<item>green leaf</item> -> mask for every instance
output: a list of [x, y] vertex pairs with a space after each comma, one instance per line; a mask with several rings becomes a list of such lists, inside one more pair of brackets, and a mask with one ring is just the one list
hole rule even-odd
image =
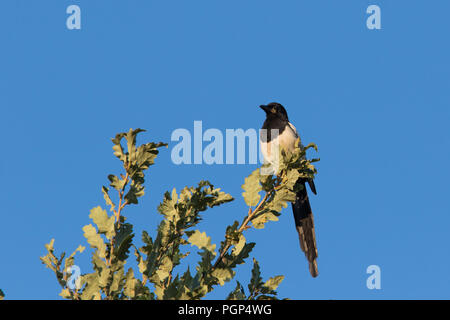
[[281, 212], [282, 208], [285, 208], [289, 205], [287, 204], [296, 200], [296, 193], [286, 188], [284, 188], [277, 191], [272, 201], [268, 204], [267, 209], [272, 210], [276, 212]]
[[56, 266], [58, 261], [57, 260], [53, 253], [54, 251], [53, 247], [54, 241], [54, 239], [52, 239], [49, 244], [45, 244], [45, 248], [47, 249], [47, 255], [40, 257], [41, 262], [46, 265], [46, 267], [50, 268], [53, 272], [56, 272], [57, 271]]
[[234, 277], [235, 273], [231, 268], [217, 268], [215, 269], [214, 269], [211, 275], [215, 278], [216, 278], [218, 282], [222, 287], [224, 284], [224, 283], [230, 280]]
[[109, 279], [111, 275], [111, 269], [109, 268], [103, 268], [100, 272], [98, 278], [98, 284], [100, 288], [103, 288], [107, 287], [109, 283]]
[[86, 284], [81, 295], [81, 299], [84, 300], [100, 300], [101, 296], [98, 278], [98, 274], [96, 273], [89, 273], [91, 274], [82, 275], [81, 278], [81, 283], [82, 287], [85, 283]]
[[164, 292], [163, 299], [166, 300], [189, 300], [189, 296], [185, 293], [190, 291], [186, 288], [180, 288], [180, 282], [177, 275], [177, 277], [170, 282], [167, 288]]
[[136, 287], [138, 283], [138, 280], [134, 278], [134, 273], [132, 268], [129, 268], [126, 274], [126, 278], [124, 288], [124, 293], [127, 297], [131, 298], [135, 298], [136, 294]]
[[256, 260], [257, 259], [253, 259], [253, 263], [254, 265], [252, 271], [252, 276], [249, 284], [248, 287], [249, 290], [251, 295], [254, 295], [260, 288], [263, 283], [262, 280], [259, 264]]
[[111, 199], [108, 192], [109, 192], [109, 189], [104, 186], [102, 186], [102, 191], [105, 201], [106, 204], [110, 206], [110, 211], [114, 211], [115, 207], [115, 205]]
[[226, 299], [227, 300], [245, 300], [246, 298], [245, 292], [243, 287], [237, 280], [236, 282], [237, 284], [235, 289], [230, 293]]
[[135, 153], [136, 151], [136, 136], [141, 132], [145, 132], [145, 130], [139, 128], [135, 130], [131, 129], [128, 132], [125, 137], [127, 142], [127, 146], [129, 157], [129, 161], [133, 164], [135, 163], [136, 159]]
[[215, 198], [213, 202], [210, 205], [211, 208], [215, 206], [217, 206], [221, 204], [233, 201], [234, 199], [231, 195], [224, 192], [219, 188], [214, 188], [216, 189], [211, 190], [211, 194], [215, 196]]
[[184, 200], [187, 204], [187, 205], [195, 210], [195, 213], [206, 210], [209, 206], [211, 208], [215, 206], [223, 204], [223, 203], [232, 201], [233, 199], [231, 196], [221, 191], [220, 192], [220, 188], [216, 188], [208, 181], [201, 180], [196, 188], [188, 188], [188, 190], [183, 190], [181, 193], [180, 198]]
[[236, 245], [240, 240], [241, 234], [242, 233], [238, 232], [239, 223], [238, 221], [234, 221], [233, 225], [231, 225], [227, 226], [225, 235], [226, 241], [223, 243], [222, 244], [221, 248], [222, 250], [224, 246], [229, 244]]
[[251, 207], [252, 206], [256, 206], [259, 202], [261, 197], [259, 193], [261, 190], [262, 192], [262, 187], [260, 183], [260, 173], [258, 168], [251, 173], [251, 175], [246, 178], [245, 179], [245, 183], [241, 186], [244, 191], [242, 194], [247, 205]]
[[261, 175], [260, 177], [260, 181], [263, 189], [266, 193], [267, 192], [271, 191], [274, 187], [276, 181], [273, 175]]
[[97, 206], [90, 211], [90, 215], [89, 216], [97, 226], [100, 234], [105, 234], [108, 239], [113, 239], [111, 238], [115, 236], [115, 220], [114, 216], [108, 217], [108, 216], [105, 210], [104, 210], [99, 206]]
[[79, 245], [75, 251], [67, 258], [65, 260], [64, 270], [66, 270], [74, 264], [74, 256], [75, 256], [77, 252], [82, 253], [85, 249], [85, 247], [80, 245]]
[[292, 190], [294, 187], [300, 176], [300, 174], [297, 169], [296, 171], [295, 169], [293, 170], [289, 170], [283, 178], [281, 186], [284, 187], [290, 190]]
[[264, 283], [262, 290], [262, 293], [268, 294], [266, 293], [275, 294], [277, 293], [275, 291], [283, 280], [284, 278], [285, 277], [280, 275], [278, 276], [272, 277]]
[[105, 258], [106, 254], [106, 246], [103, 240], [99, 234], [98, 234], [96, 229], [90, 224], [85, 226], [81, 229], [84, 231], [84, 236], [87, 240], [90, 245], [94, 248], [97, 249], [98, 253], [101, 258]]
[[169, 146], [165, 143], [159, 142], [160, 143], [155, 143], [151, 142], [151, 143], [144, 144], [138, 147], [136, 153], [135, 161], [135, 166], [141, 170], [145, 170], [149, 168], [149, 166], [153, 165], [154, 161], [158, 154], [159, 153], [158, 148], [165, 146], [165, 147]]
[[196, 268], [199, 274], [208, 273], [212, 268], [212, 262], [216, 255], [215, 252], [208, 251], [204, 248], [203, 250], [199, 252], [200, 257], [201, 255], [201, 260], [202, 261], [198, 262], [197, 268]]
[[112, 174], [108, 175], [108, 177], [110, 181], [110, 186], [117, 190], [117, 191], [121, 191], [123, 189], [127, 182], [128, 181], [124, 179], [120, 179], [116, 176]]
[[46, 248], [48, 252], [53, 252], [54, 248], [53, 245], [54, 247], [54, 243], [55, 239], [53, 237], [50, 242], [51, 243], [45, 244], [45, 248]]
[[145, 194], [144, 189], [145, 189], [143, 185], [136, 183], [135, 180], [132, 180], [129, 190], [126, 194], [125, 196], [125, 200], [127, 200], [127, 203], [130, 204], [138, 204], [138, 198], [143, 196]]
[[116, 258], [122, 261], [125, 261], [128, 257], [129, 253], [129, 249], [131, 246], [133, 237], [134, 237], [133, 231], [133, 227], [131, 224], [127, 223], [122, 223], [117, 233], [117, 235], [115, 239], [114, 248], [114, 253]]
[[216, 245], [215, 244], [211, 244], [211, 238], [207, 236], [205, 232], [201, 232], [198, 230], [196, 230], [189, 236], [188, 241], [192, 245], [196, 246], [200, 249], [204, 249], [210, 252], [214, 252], [216, 247]]
[[281, 215], [277, 212], [273, 210], [265, 209], [256, 215], [251, 221], [255, 229], [263, 229], [265, 225], [266, 222], [271, 221], [278, 221], [278, 216]]
[[237, 243], [234, 246], [232, 250], [232, 254], [235, 255], [239, 254], [242, 250], [244, 247], [246, 243], [246, 240], [243, 234], [241, 232], [239, 235], [239, 239]]
[[234, 268], [236, 265], [245, 263], [245, 259], [249, 257], [250, 252], [251, 252], [255, 245], [255, 243], [245, 243], [243, 247], [239, 252], [239, 253], [232, 252], [231, 256], [229, 259], [230, 261], [226, 264], [230, 267]]
[[93, 252], [92, 257], [92, 261], [94, 269], [95, 270], [99, 273], [102, 271], [100, 270], [107, 268], [105, 261], [99, 257], [98, 252]]
[[156, 272], [160, 279], [160, 281], [164, 281], [170, 274], [173, 268], [173, 263], [171, 259], [167, 256], [165, 256], [162, 260], [159, 266], [159, 268]]
[[125, 162], [126, 160], [126, 156], [121, 145], [121, 141], [123, 137], [124, 137], [126, 133], [118, 133], [112, 140], [112, 141], [114, 144], [114, 146], [112, 147], [114, 151], [114, 155], [119, 158], [122, 162]]
[[153, 244], [153, 240], [145, 230], [142, 233], [142, 240], [145, 244], [144, 246], [140, 248], [140, 251], [145, 254], [148, 255], [152, 250]]
[[318, 152], [318, 148], [316, 144], [314, 143], [309, 143], [305, 148], [304, 146], [304, 150], [306, 150], [310, 148], [312, 148], [317, 152]]
[[175, 187], [170, 195], [169, 191], [165, 193], [163, 201], [158, 207], [158, 209], [159, 213], [163, 214], [169, 221], [172, 221], [176, 223], [179, 219], [180, 218], [176, 208], [178, 197]]
[[124, 270], [123, 266], [124, 265], [120, 264], [119, 269], [114, 272], [112, 277], [112, 281], [110, 285], [110, 294], [116, 295], [120, 294], [123, 287], [125, 283]]

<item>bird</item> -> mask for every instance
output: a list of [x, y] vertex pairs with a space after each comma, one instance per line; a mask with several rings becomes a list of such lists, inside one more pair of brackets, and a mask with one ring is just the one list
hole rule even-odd
[[[278, 102], [272, 102], [266, 105], [260, 105], [260, 108], [264, 110], [267, 115], [260, 132], [260, 143], [261, 149], [265, 162], [269, 163], [273, 165], [275, 152], [273, 150], [277, 145], [287, 151], [292, 152], [295, 148], [299, 135], [294, 125], [290, 122], [285, 108]], [[308, 261], [310, 274], [314, 278], [318, 276], [318, 270], [317, 259], [318, 255], [315, 232], [314, 219], [306, 187], [307, 182], [313, 194], [317, 194], [315, 185], [313, 179], [299, 178], [294, 189], [299, 190], [296, 194], [296, 200], [292, 204], [292, 208], [296, 229], [298, 233], [301, 250], [303, 251]], [[299, 147], [303, 149], [303, 145], [299, 141]]]

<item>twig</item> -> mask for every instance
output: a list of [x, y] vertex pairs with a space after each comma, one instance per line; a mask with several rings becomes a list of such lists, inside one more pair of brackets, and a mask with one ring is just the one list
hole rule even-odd
[[128, 169], [127, 167], [127, 172], [125, 178], [124, 177], [125, 182], [122, 188], [123, 189], [119, 191], [119, 203], [117, 212], [116, 221], [118, 224], [117, 228], [121, 227], [120, 226], [120, 218], [121, 210], [124, 208], [128, 201], [126, 199], [122, 204], [125, 189], [128, 183], [129, 176]]
[[[119, 203], [118, 207], [117, 212], [114, 210], [117, 225], [117, 229], [121, 228], [120, 227], [120, 215], [122, 210], [128, 202], [126, 199], [122, 204], [125, 189], [128, 183], [129, 176], [128, 169], [129, 169], [127, 165], [125, 165], [126, 173], [125, 179], [124, 177], [125, 182], [122, 188], [119, 192]], [[114, 237], [111, 239], [110, 248], [110, 255], [108, 261], [107, 259], [107, 264], [110, 265], [112, 260], [113, 253], [114, 243], [115, 238]]]
[[[248, 224], [251, 220], [261, 208], [264, 203], [265, 203], [272, 191], [267, 193], [266, 194], [262, 200], [254, 210], [250, 210], [252, 209], [250, 207], [249, 210], [248, 214], [246, 218], [241, 224], [237, 232], [241, 233], [245, 230], [246, 230]], [[212, 268], [214, 270], [217, 266], [222, 260], [226, 253], [232, 245], [230, 244], [232, 243], [228, 243], [224, 248], [221, 253], [219, 257], [214, 264]]]

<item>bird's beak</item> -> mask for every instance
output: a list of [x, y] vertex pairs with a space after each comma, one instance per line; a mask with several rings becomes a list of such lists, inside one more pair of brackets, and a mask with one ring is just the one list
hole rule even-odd
[[262, 109], [267, 113], [271, 112], [270, 111], [270, 108], [266, 105], [260, 105], [261, 110]]

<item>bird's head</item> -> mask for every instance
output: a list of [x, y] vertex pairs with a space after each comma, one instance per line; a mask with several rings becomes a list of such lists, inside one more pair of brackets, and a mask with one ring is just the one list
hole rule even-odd
[[260, 105], [260, 108], [264, 110], [266, 114], [267, 118], [277, 118], [282, 120], [289, 121], [287, 113], [285, 109], [281, 104], [274, 102], [273, 102], [266, 105]]

